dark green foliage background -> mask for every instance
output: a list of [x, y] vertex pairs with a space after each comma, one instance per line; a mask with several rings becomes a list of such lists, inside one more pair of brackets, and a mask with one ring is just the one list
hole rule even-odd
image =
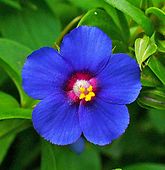
[[[164, 38], [165, 34], [165, 2], [162, 0], [0, 0], [0, 170], [101, 170], [108, 170], [120, 168], [124, 170], [165, 170], [165, 54], [165, 42]], [[38, 101], [29, 98], [24, 92], [21, 85], [21, 70], [26, 57], [34, 50], [44, 46], [52, 46], [57, 49], [64, 35], [78, 25], [85, 25], [96, 26], [102, 29], [113, 40], [113, 53], [120, 52], [128, 53], [131, 56], [136, 59], [141, 69], [141, 80], [143, 87], [137, 100], [128, 106], [131, 118], [129, 126], [124, 135], [107, 146], [102, 147], [96, 146], [85, 141], [86, 146], [84, 152], [78, 155], [70, 150], [67, 146], [63, 147], [55, 146], [45, 141], [38, 136], [32, 127], [31, 118], [32, 109]]]

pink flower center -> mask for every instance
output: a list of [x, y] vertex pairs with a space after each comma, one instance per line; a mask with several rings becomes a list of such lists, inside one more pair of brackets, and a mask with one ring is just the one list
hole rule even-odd
[[96, 79], [91, 76], [90, 74], [86, 73], [77, 73], [73, 75], [72, 76], [67, 83], [66, 90], [69, 97], [72, 101], [76, 102], [80, 102], [82, 100], [83, 102], [87, 102], [92, 100], [96, 95]]

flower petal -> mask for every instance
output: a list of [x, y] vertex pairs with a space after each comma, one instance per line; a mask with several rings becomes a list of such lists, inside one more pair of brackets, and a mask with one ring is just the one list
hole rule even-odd
[[35, 51], [29, 56], [28, 57], [24, 65], [22, 73], [23, 81], [23, 87], [26, 93], [30, 96], [36, 99], [42, 99], [53, 93], [57, 88], [61, 87], [63, 83], [67, 78], [69, 74], [71, 71], [68, 65], [58, 53], [57, 51], [52, 48], [46, 47], [44, 47], [40, 49]]
[[140, 76], [140, 71], [139, 67], [134, 59], [125, 54], [114, 54], [110, 59], [109, 63], [103, 71], [97, 76], [99, 89], [100, 87], [99, 97], [105, 100], [105, 101], [117, 104], [127, 104], [132, 102], [136, 99], [139, 94], [141, 89]]
[[32, 117], [33, 125], [37, 132], [44, 138], [54, 144], [61, 145], [65, 145], [70, 144], [74, 142], [80, 137], [82, 132], [79, 125], [78, 110], [78, 106], [69, 102], [67, 97], [66, 99], [63, 94], [57, 94], [48, 97], [41, 101], [35, 108], [33, 112]]
[[111, 141], [119, 137], [124, 132], [127, 127], [129, 123], [129, 116], [127, 108], [125, 105], [120, 105], [110, 104], [105, 102], [98, 98], [92, 102], [94, 103], [83, 105], [84, 104], [81, 105], [79, 110], [80, 120], [80, 125], [84, 135], [87, 139], [89, 141], [95, 144], [101, 145], [105, 145], [111, 143]]
[[95, 27], [83, 26], [81, 26], [73, 30], [67, 35], [64, 38], [61, 45], [61, 48], [60, 52], [63, 57], [71, 64], [76, 71], [87, 70], [96, 73], [96, 71], [100, 71], [100, 69], [102, 69], [109, 59], [111, 55], [112, 45], [110, 38], [102, 31], [99, 28]]

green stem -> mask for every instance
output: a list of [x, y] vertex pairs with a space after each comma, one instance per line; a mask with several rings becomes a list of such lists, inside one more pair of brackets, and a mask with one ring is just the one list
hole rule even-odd
[[53, 47], [59, 50], [59, 46], [62, 40], [65, 35], [66, 34], [70, 31], [68, 30], [72, 30], [70, 29], [81, 19], [83, 15], [79, 15], [81, 16], [78, 16], [71, 21], [65, 28], [61, 33], [59, 37], [54, 44]]

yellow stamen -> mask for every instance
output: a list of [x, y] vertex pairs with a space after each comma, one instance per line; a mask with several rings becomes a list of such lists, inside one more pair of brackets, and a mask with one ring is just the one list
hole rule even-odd
[[81, 87], [79, 88], [80, 94], [79, 99], [85, 99], [85, 101], [91, 101], [92, 97], [96, 96], [95, 95], [94, 91], [93, 93], [93, 88], [91, 85], [87, 88]]
[[84, 87], [80, 87], [80, 89], [79, 89], [81, 93], [84, 93], [85, 92], [85, 88]]
[[93, 92], [89, 92], [88, 95], [91, 95], [89, 96], [94, 97], [95, 95], [95, 93]]
[[92, 96], [88, 94], [88, 95], [85, 96], [85, 101], [90, 101]]
[[87, 89], [88, 92], [92, 92], [93, 91], [93, 87], [90, 85]]
[[83, 99], [87, 96], [83, 93], [81, 93], [79, 97], [79, 99]]

